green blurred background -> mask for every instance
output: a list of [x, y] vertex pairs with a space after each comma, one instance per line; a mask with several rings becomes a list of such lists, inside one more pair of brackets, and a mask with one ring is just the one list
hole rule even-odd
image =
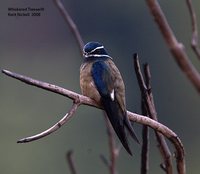
[[[77, 0], [65, 0], [64, 4], [77, 25], [83, 38], [84, 42], [93, 41], [98, 41], [104, 44], [108, 52], [114, 59], [123, 76], [126, 85], [127, 109], [140, 114], [140, 93], [133, 68], [132, 53], [138, 52], [141, 62], [150, 64], [152, 75], [152, 84], [155, 102], [160, 121], [176, 132], [183, 142], [186, 152], [187, 173], [199, 173], [200, 149], [199, 125], [200, 119], [200, 99], [199, 95], [186, 77], [180, 70], [168, 50], [158, 29], [151, 16], [144, 0], [127, 0], [123, 1], [109, 0], [96, 1], [88, 0], [81, 1]], [[81, 173], [108, 173], [108, 170], [99, 157], [100, 153], [108, 157], [108, 144], [105, 125], [101, 110], [85, 106], [80, 107], [73, 118], [57, 132], [41, 140], [26, 144], [17, 144], [16, 141], [20, 138], [35, 134], [48, 128], [61, 118], [68, 110], [72, 103], [70, 99], [24, 84], [0, 73], [0, 134], [1, 138], [0, 149], [0, 173], [5, 174], [37, 174], [60, 174], [69, 173], [69, 169], [65, 159], [65, 154], [68, 150], [73, 149], [77, 170]], [[20, 0], [16, 1], [10, 0], [0, 1], [0, 69], [6, 69], [61, 86], [80, 93], [79, 80], [79, 68], [82, 61], [77, 44], [67, 25], [52, 1], [40, 0], [34, 1]], [[192, 62], [200, 72], [199, 62], [190, 48], [191, 25], [185, 1], [178, 0], [174, 1], [159, 1], [178, 39], [184, 44]], [[131, 147], [134, 153], [134, 157], [130, 157], [123, 149], [117, 163], [117, 168], [120, 174], [140, 173], [140, 147], [131, 141]], [[8, 7], [14, 7], [41, 7], [45, 8], [40, 17], [8, 17]], [[159, 167], [161, 160], [152, 131], [151, 130], [150, 173], [154, 174], [163, 173]], [[193, 0], [194, 4], [200, 26], [200, 0]], [[138, 135], [141, 140], [141, 125], [134, 124]]]

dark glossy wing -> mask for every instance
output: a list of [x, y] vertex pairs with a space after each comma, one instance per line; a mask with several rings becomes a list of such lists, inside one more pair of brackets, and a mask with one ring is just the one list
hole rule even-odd
[[116, 97], [114, 83], [114, 77], [111, 76], [112, 73], [111, 73], [109, 68], [107, 64], [103, 61], [97, 61], [93, 63], [91, 74], [93, 78], [94, 83], [101, 97], [101, 101], [103, 106], [112, 125], [115, 131], [121, 142], [127, 151], [128, 153], [132, 155], [132, 153], [129, 147], [127, 137], [125, 130], [125, 126], [127, 127], [130, 132], [130, 126], [126, 116], [126, 112], [123, 111]]

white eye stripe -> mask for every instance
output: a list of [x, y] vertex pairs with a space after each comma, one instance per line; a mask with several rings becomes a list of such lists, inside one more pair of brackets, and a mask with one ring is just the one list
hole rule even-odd
[[84, 50], [84, 53], [89, 54], [99, 49], [103, 49], [104, 47], [105, 46], [100, 46], [98, 47], [97, 47], [89, 52], [85, 52]]
[[104, 47], [105, 46], [100, 46], [98, 47], [97, 47], [90, 52], [88, 53], [91, 53], [99, 49], [103, 49]]

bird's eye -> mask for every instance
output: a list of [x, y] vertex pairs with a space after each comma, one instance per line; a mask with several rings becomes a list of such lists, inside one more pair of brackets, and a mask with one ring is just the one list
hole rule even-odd
[[84, 51], [83, 54], [84, 58], [85, 57], [89, 54], [88, 53]]

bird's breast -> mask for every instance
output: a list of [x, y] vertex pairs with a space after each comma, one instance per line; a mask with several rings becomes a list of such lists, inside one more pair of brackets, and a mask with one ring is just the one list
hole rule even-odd
[[85, 63], [81, 65], [80, 70], [80, 85], [82, 94], [88, 97], [89, 97], [94, 100], [98, 103], [100, 103], [100, 95], [98, 91], [97, 90], [92, 77], [91, 73], [92, 63]]

